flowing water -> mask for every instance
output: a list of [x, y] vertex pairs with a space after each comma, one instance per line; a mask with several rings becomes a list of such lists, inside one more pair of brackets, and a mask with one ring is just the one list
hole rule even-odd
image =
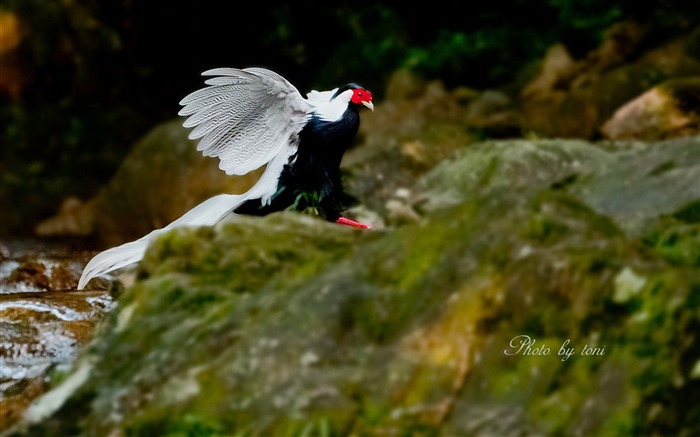
[[77, 248], [69, 242], [47, 242], [36, 240], [0, 241], [0, 424], [7, 424], [14, 421], [32, 400], [45, 391], [50, 373], [69, 368], [81, 346], [88, 342], [96, 326], [117, 303], [108, 290], [77, 291], [76, 286], [82, 268], [95, 252]]

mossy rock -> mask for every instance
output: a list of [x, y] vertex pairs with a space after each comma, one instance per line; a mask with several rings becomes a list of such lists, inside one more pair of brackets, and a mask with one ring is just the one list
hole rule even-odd
[[[652, 217], [644, 227], [626, 227], [627, 219], [595, 202], [643, 181], [655, 172], [625, 170], [620, 158], [646, 163], [661, 176], [654, 189], [668, 197], [663, 184], [673, 185], [699, 167], [680, 160], [698, 149], [699, 142], [687, 140], [665, 144], [597, 145], [576, 141], [482, 143], [429, 173], [415, 191], [444, 198], [426, 204], [420, 221], [394, 229], [366, 232], [335, 226], [301, 214], [283, 213], [261, 218], [244, 218], [212, 228], [175, 230], [155, 240], [141, 266], [138, 282], [120, 297], [118, 309], [76, 366], [76, 373], [56, 389], [61, 402], [41, 400], [28, 411], [24, 428], [28, 435], [275, 435], [694, 435], [700, 432], [699, 342], [696, 333], [700, 325], [700, 279], [695, 258], [671, 256], [676, 247], [696, 247], [698, 237], [663, 238], [664, 221], [695, 226], [697, 197], [688, 203], [683, 192], [657, 210], [639, 210]], [[618, 171], [628, 184], [595, 184]], [[678, 160], [676, 171], [658, 172], [669, 159]], [[562, 347], [575, 349], [569, 357], [559, 353]], [[533, 343], [519, 348], [526, 335]]]
[[453, 160], [447, 161], [438, 166], [418, 184], [416, 203], [418, 208], [430, 211], [460, 203], [476, 195], [495, 195], [502, 190], [511, 190], [523, 196], [529, 196], [544, 189], [549, 189], [568, 194], [614, 221], [621, 229], [638, 237], [656, 226], [664, 215], [671, 215], [700, 197], [700, 138], [688, 138], [651, 143], [630, 141], [626, 142], [607, 142], [596, 144], [578, 140], [498, 141], [483, 143], [464, 151]]

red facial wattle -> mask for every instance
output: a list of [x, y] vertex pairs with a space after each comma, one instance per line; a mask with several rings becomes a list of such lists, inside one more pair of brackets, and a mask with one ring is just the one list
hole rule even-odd
[[353, 94], [351, 98], [352, 103], [356, 104], [371, 103], [372, 101], [372, 94], [367, 90], [362, 88], [358, 88], [353, 90]]

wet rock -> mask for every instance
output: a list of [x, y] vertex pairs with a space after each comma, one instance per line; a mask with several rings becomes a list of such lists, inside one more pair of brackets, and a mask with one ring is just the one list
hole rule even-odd
[[67, 370], [74, 360], [78, 351], [91, 337], [96, 325], [116, 305], [113, 296], [106, 291], [74, 292], [80, 272], [92, 253], [87, 251], [77, 251], [74, 247], [31, 241], [9, 241], [2, 244], [2, 255], [0, 265], [0, 430], [16, 421], [31, 402], [45, 391], [51, 376]]
[[71, 290], [76, 288], [79, 276], [83, 266], [95, 252], [82, 251], [67, 247], [42, 246], [37, 241], [19, 243], [22, 248], [14, 251], [11, 247], [6, 247], [5, 256], [0, 257], [0, 295], [12, 293]]
[[618, 109], [608, 121], [603, 125], [601, 130], [605, 137], [612, 139], [632, 139], [655, 140], [680, 136], [697, 135], [700, 131], [700, 76], [691, 78], [669, 80], [655, 87]]
[[49, 279], [46, 274], [46, 267], [44, 264], [34, 261], [28, 261], [14, 269], [6, 281], [8, 283], [19, 283], [28, 284], [40, 290], [45, 290], [49, 288]]
[[0, 367], [0, 417], [1, 429], [16, 421], [32, 400], [42, 394], [48, 386], [52, 370], [61, 369], [65, 372], [74, 361], [78, 351], [91, 337], [97, 323], [115, 306], [115, 302], [108, 292], [63, 292], [0, 294], [0, 359], [3, 363]]
[[[697, 247], [698, 191], [677, 189], [700, 171], [697, 138], [658, 143], [592, 144], [581, 141], [499, 141], [472, 146], [427, 174], [421, 183], [395, 197], [424, 196], [421, 219], [383, 232], [365, 232], [333, 226], [299, 214], [283, 213], [261, 218], [243, 218], [211, 228], [177, 230], [157, 238], [144, 259], [136, 285], [124, 292], [105, 329], [61, 385], [30, 407], [22, 424], [10, 435], [63, 435], [171, 435], [256, 433], [263, 435], [409, 435], [413, 433], [455, 435], [577, 435], [658, 434], [693, 435], [700, 431], [697, 377], [700, 276], [694, 258], [673, 256]], [[623, 195], [634, 217], [611, 207]], [[638, 199], [637, 184], [654, 193]], [[663, 233], [672, 220], [675, 238]]]

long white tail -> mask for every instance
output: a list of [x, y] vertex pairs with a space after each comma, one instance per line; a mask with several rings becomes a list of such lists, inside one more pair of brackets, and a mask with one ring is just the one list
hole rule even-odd
[[136, 262], [140, 261], [143, 257], [149, 242], [159, 234], [181, 226], [210, 226], [219, 222], [229, 213], [248, 200], [259, 198], [263, 205], [269, 204], [277, 190], [278, 179], [290, 157], [296, 152], [296, 147], [290, 147], [277, 155], [267, 164], [264, 172], [255, 184], [246, 192], [242, 194], [220, 194], [205, 201], [192, 209], [176, 220], [165, 227], [154, 231], [135, 241], [102, 252], [93, 258], [86, 266], [79, 281], [78, 290], [83, 289], [91, 279]]
[[155, 230], [137, 240], [102, 252], [93, 258], [86, 266], [79, 281], [78, 290], [83, 289], [92, 278], [99, 276], [141, 260], [150, 241], [158, 235], [162, 233], [181, 226], [204, 226], [213, 225], [219, 222], [230, 212], [251, 197], [247, 193], [242, 195], [221, 194], [208, 199], [186, 213], [178, 219], [163, 228]]

